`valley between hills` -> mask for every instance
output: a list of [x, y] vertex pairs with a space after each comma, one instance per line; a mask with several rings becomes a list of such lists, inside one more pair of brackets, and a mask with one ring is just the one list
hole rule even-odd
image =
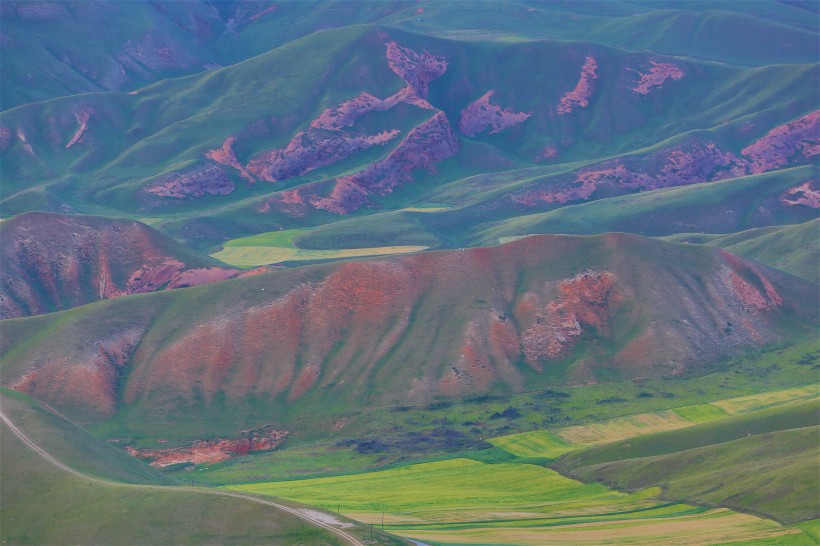
[[385, 545], [698, 544], [808, 545], [820, 543], [820, 335], [820, 57], [820, 11], [813, 1], [490, 1], [210, 0], [158, 2], [9, 2], [0, 7], [0, 542], [12, 544], [381, 544]]

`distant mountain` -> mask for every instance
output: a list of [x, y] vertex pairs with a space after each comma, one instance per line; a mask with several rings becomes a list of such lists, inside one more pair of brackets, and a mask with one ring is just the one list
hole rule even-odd
[[784, 65], [747, 69], [646, 53], [630, 53], [588, 43], [539, 41], [508, 44], [439, 39], [382, 27], [356, 26], [319, 32], [233, 66], [158, 83], [133, 95], [106, 93], [62, 98], [15, 108], [0, 115], [0, 154], [4, 179], [2, 205], [7, 213], [41, 210], [140, 214], [157, 218], [158, 229], [203, 249], [237, 236], [290, 227], [314, 226], [338, 221], [340, 215], [404, 206], [419, 201], [440, 201], [456, 206], [477, 205], [498, 219], [629, 192], [712, 181], [810, 163], [817, 148], [818, 71], [816, 65]]

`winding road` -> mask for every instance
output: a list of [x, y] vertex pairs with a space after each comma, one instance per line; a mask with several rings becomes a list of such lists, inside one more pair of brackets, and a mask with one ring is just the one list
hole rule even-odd
[[62, 463], [39, 446], [19, 429], [1, 409], [0, 418], [19, 439], [44, 459], [60, 469], [73, 475], [83, 480], [122, 487], [170, 491], [184, 493], [207, 494], [241, 499], [273, 507], [291, 514], [311, 524], [329, 531], [335, 534], [354, 546], [365, 546], [362, 542], [347, 532], [312, 517], [296, 509], [274, 502], [243, 494], [196, 488], [185, 488], [170, 486], [160, 486], [129, 484], [122, 483], [90, 477], [75, 470]]

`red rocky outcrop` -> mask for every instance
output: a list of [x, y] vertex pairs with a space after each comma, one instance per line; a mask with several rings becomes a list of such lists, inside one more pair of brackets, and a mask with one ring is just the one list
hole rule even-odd
[[426, 99], [428, 94], [428, 86], [430, 82], [444, 74], [447, 67], [447, 61], [442, 57], [437, 57], [425, 52], [419, 54], [392, 41], [387, 43], [387, 54], [388, 64], [392, 71], [408, 83], [417, 99]]
[[520, 112], [516, 113], [509, 109], [503, 109], [489, 102], [495, 91], [490, 90], [477, 100], [466, 107], [461, 113], [461, 118], [458, 125], [461, 132], [468, 136], [472, 137], [490, 127], [490, 134], [494, 134], [523, 122], [530, 117], [531, 113]]
[[751, 170], [753, 174], [765, 172], [779, 168], [798, 161], [805, 160], [820, 154], [820, 109], [789, 123], [777, 127], [752, 144], [741, 150], [741, 154], [750, 158], [752, 162]]
[[541, 360], [558, 358], [572, 343], [574, 338], [581, 334], [584, 326], [592, 327], [602, 336], [608, 336], [608, 318], [610, 311], [610, 305], [617, 302], [619, 298], [615, 291], [615, 276], [609, 272], [586, 271], [571, 278], [558, 283], [558, 298], [545, 303], [541, 303], [542, 296], [534, 292], [526, 294], [522, 303], [519, 307], [520, 320], [533, 323], [530, 327], [523, 331], [521, 338], [521, 347], [528, 363], [539, 370]]
[[96, 114], [92, 108], [86, 108], [74, 114], [79, 126], [77, 130], [65, 147], [67, 150], [81, 141], [88, 128], [88, 123], [92, 115]]
[[807, 181], [802, 184], [788, 189], [780, 196], [780, 201], [787, 206], [796, 206], [801, 205], [816, 209], [820, 208], [820, 190], [814, 189], [814, 181]]
[[332, 107], [325, 109], [320, 116], [312, 121], [310, 125], [311, 128], [336, 131], [348, 126], [352, 126], [360, 119], [372, 111], [383, 111], [388, 110], [404, 100], [408, 95], [409, 88], [405, 88], [385, 99], [380, 99], [366, 92], [362, 93], [354, 98]]
[[221, 148], [210, 150], [205, 154], [207, 158], [218, 163], [232, 167], [238, 170], [241, 176], [249, 181], [253, 181], [254, 179], [245, 169], [238, 160], [233, 150], [233, 145], [236, 141], [236, 137], [231, 136], [224, 141]]
[[198, 197], [206, 195], [227, 195], [234, 191], [235, 186], [222, 169], [215, 165], [201, 165], [185, 171], [172, 173], [162, 177], [157, 181], [146, 187], [144, 191], [159, 197], [171, 197], [175, 198]]
[[636, 70], [632, 70], [640, 76], [638, 83], [630, 89], [637, 94], [644, 95], [648, 95], [652, 88], [659, 87], [663, 85], [668, 79], [679, 80], [684, 77], [684, 72], [678, 67], [670, 63], [660, 63], [651, 61], [651, 67], [648, 73], [644, 74]]
[[578, 108], [586, 108], [589, 104], [589, 97], [591, 96], [594, 81], [598, 78], [596, 71], [598, 66], [596, 60], [591, 56], [587, 56], [584, 63], [579, 80], [574, 89], [568, 92], [561, 98], [556, 110], [559, 115], [569, 114]]
[[390, 193], [399, 182], [415, 169], [431, 169], [434, 163], [452, 156], [458, 149], [458, 141], [444, 113], [440, 111], [430, 119], [412, 130], [398, 146], [383, 160], [373, 164], [352, 175], [338, 178], [334, 189], [329, 197], [317, 197], [311, 200], [311, 204], [317, 208], [340, 214], [350, 213], [367, 203], [367, 194], [372, 193], [383, 195]]
[[722, 150], [712, 143], [694, 142], [681, 146], [659, 150], [645, 156], [625, 158], [598, 163], [565, 177], [560, 178], [547, 189], [529, 190], [511, 197], [513, 201], [531, 206], [540, 203], [563, 203], [588, 199], [599, 189], [607, 189], [609, 194], [622, 193], [626, 190], [641, 191], [713, 181], [747, 174], [747, 162], [731, 153]]
[[375, 135], [355, 136], [343, 134], [337, 135], [311, 130], [298, 133], [284, 149], [273, 150], [260, 155], [248, 164], [247, 171], [263, 180], [274, 182], [301, 175], [321, 167], [337, 162], [355, 153], [369, 148], [374, 145], [383, 145], [399, 134], [398, 130], [385, 131]]
[[241, 165], [232, 149], [237, 137], [228, 137], [220, 149], [209, 150], [206, 155], [209, 159], [237, 169], [242, 176], [250, 180], [257, 178], [271, 182], [279, 181], [298, 176], [342, 160], [374, 145], [383, 145], [399, 134], [399, 130], [390, 130], [374, 135], [349, 134], [340, 131], [352, 125], [372, 111], [386, 111], [403, 102], [427, 109], [434, 109], [426, 100], [428, 83], [445, 72], [447, 64], [443, 58], [435, 57], [426, 52], [420, 54], [390, 41], [387, 45], [387, 57], [390, 68], [408, 83], [407, 87], [384, 99], [378, 98], [367, 92], [324, 110], [310, 125], [306, 131], [300, 132], [291, 140], [285, 148], [267, 151], [257, 155], [245, 166]]
[[232, 439], [199, 440], [188, 446], [168, 449], [138, 449], [131, 447], [126, 447], [126, 451], [132, 456], [149, 461], [149, 465], [157, 468], [161, 468], [180, 463], [201, 464], [209, 464], [247, 455], [251, 452], [272, 450], [282, 443], [288, 434], [288, 431], [279, 431], [269, 426], [261, 429], [246, 432], [242, 438]]

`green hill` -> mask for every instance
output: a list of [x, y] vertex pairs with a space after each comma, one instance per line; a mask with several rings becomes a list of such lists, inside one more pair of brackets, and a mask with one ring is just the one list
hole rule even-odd
[[[299, 544], [348, 544], [345, 540], [326, 530], [311, 526], [296, 516], [255, 502], [165, 485], [170, 481], [150, 468], [19, 395], [3, 390], [2, 411], [43, 449], [85, 474], [70, 474], [34, 452], [14, 434], [4, 421], [0, 427], [0, 474], [4, 483], [0, 493], [3, 509], [0, 519], [0, 540], [16, 544], [249, 544], [272, 543]], [[399, 543], [381, 535], [381, 544]], [[363, 529], [354, 529], [354, 533], [363, 537]], [[140, 485], [120, 484], [120, 480]]]
[[812, 492], [817, 468], [816, 451], [820, 432], [817, 401], [800, 405], [755, 412], [678, 430], [647, 435], [612, 444], [570, 453], [553, 465], [556, 469], [584, 480], [602, 481], [618, 488], [636, 490], [655, 485], [664, 486], [664, 497], [671, 500], [726, 506], [735, 509], [768, 516], [788, 524], [820, 518], [820, 503]]
[[816, 169], [810, 165], [777, 172], [690, 186], [662, 189], [563, 207], [549, 212], [523, 216], [481, 227], [475, 240], [490, 243], [506, 237], [538, 233], [567, 233], [590, 234], [614, 231], [632, 232], [647, 236], [661, 236], [676, 233], [730, 233], [758, 227], [809, 221], [817, 215], [810, 207], [785, 205], [779, 198], [788, 189], [815, 175]]
[[668, 237], [669, 240], [698, 243], [725, 249], [733, 253], [774, 267], [816, 282], [820, 282], [820, 244], [818, 240], [820, 222], [816, 219], [801, 224], [752, 229], [733, 234], [721, 235], [680, 234]]
[[[449, 40], [364, 24], [315, 33], [239, 63], [200, 74], [158, 82], [134, 94], [100, 93], [71, 96], [17, 107], [0, 114], [2, 132], [3, 213], [71, 208], [83, 213], [149, 217], [160, 230], [203, 249], [234, 237], [281, 229], [321, 225], [340, 219], [316, 205], [331, 193], [337, 176], [354, 174], [389, 156], [406, 136], [430, 119], [431, 110], [404, 103], [371, 112], [345, 131], [317, 129], [293, 141], [326, 111], [367, 92], [381, 101], [403, 88], [401, 78], [389, 66], [385, 43], [390, 40], [417, 53], [425, 51], [447, 63], [445, 72], [429, 82], [428, 103], [443, 113], [458, 142], [428, 165], [414, 152], [404, 152], [403, 177], [387, 189], [370, 189], [367, 206], [400, 208], [416, 202], [443, 202], [460, 207], [468, 203], [434, 198], [442, 185], [474, 175], [525, 168], [536, 169], [517, 188], [523, 191], [550, 182], [542, 173], [555, 171], [555, 163], [570, 164], [636, 152], [685, 135], [702, 154], [714, 138], [733, 155], [775, 127], [810, 113], [816, 102], [816, 66], [780, 65], [750, 69], [670, 57], [664, 67], [676, 76], [658, 75], [638, 83], [659, 61], [646, 53], [631, 53], [582, 42], [541, 41], [514, 43]], [[459, 129], [467, 106], [484, 99], [503, 116], [524, 116], [502, 131]], [[276, 149], [298, 165], [280, 176], [285, 183], [248, 182], [250, 164]], [[585, 106], [572, 106], [572, 94], [588, 57], [597, 66]], [[343, 148], [385, 131], [398, 136], [365, 150]], [[317, 157], [320, 142], [335, 142], [345, 150], [332, 157]], [[491, 188], [481, 206], [496, 210], [502, 188]], [[523, 214], [522, 204], [504, 203], [505, 216]], [[435, 163], [436, 175], [424, 175]], [[695, 174], [688, 183], [704, 181]]]

